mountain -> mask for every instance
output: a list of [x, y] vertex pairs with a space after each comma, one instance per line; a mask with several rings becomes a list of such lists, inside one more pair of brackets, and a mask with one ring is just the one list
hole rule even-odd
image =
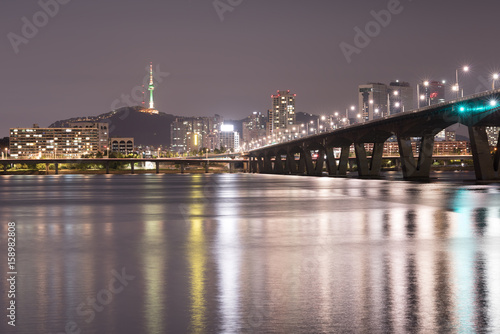
[[133, 137], [136, 145], [146, 145], [170, 147], [171, 141], [170, 135], [172, 122], [175, 121], [176, 116], [164, 113], [151, 114], [140, 111], [146, 109], [137, 105], [133, 107], [123, 107], [113, 111], [103, 114], [97, 116], [81, 117], [67, 119], [54, 122], [48, 127], [68, 127], [70, 122], [81, 121], [104, 122], [109, 124], [109, 137]]

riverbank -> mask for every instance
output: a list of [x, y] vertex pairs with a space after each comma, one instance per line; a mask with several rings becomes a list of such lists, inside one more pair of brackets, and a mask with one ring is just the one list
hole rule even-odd
[[[130, 169], [109, 170], [109, 173], [106, 173], [106, 169], [87, 169], [83, 170], [77, 169], [59, 169], [57, 174], [72, 175], [89, 174], [132, 174]], [[46, 170], [14, 170], [0, 171], [0, 175], [53, 175], [57, 173], [52, 168], [47, 174]], [[194, 168], [188, 167], [181, 171], [181, 169], [160, 169], [158, 174], [202, 174], [206, 173], [205, 168]], [[449, 172], [460, 171], [474, 171], [474, 166], [434, 166], [430, 169], [433, 171]], [[134, 174], [156, 174], [156, 169], [140, 169], [134, 168]], [[230, 169], [224, 168], [210, 167], [209, 173], [230, 173]], [[381, 172], [397, 172], [401, 170], [398, 168], [393, 167], [391, 168], [382, 168]], [[357, 172], [355, 167], [352, 171], [348, 172], [348, 174]], [[244, 170], [237, 169], [233, 172], [240, 172]]]

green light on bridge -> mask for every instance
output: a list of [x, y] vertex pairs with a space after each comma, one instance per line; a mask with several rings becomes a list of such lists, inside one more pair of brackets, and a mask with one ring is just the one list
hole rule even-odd
[[457, 110], [461, 113], [472, 113], [489, 111], [493, 109], [498, 107], [498, 101], [494, 100], [490, 100], [487, 104], [479, 105], [459, 105]]

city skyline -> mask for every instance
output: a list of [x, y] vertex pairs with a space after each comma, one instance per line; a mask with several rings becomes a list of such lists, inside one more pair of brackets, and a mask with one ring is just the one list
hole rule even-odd
[[3, 1], [0, 5], [1, 60], [0, 175], [0, 248], [3, 253], [0, 333], [370, 333], [500, 333], [500, 269], [497, 262], [500, 257], [500, 60], [495, 42], [499, 1], [362, 0], [358, 1], [240, 0], [111, 0], [105, 1], [37, 0], [33, 1]]
[[[451, 86], [455, 81], [455, 70], [466, 64], [470, 66], [468, 74], [460, 73], [460, 81], [466, 95], [491, 88], [491, 74], [499, 69], [500, 62], [495, 59], [497, 45], [488, 45], [488, 52], [484, 52], [486, 40], [493, 39], [494, 10], [479, 9], [482, 14], [481, 21], [469, 15], [472, 2], [458, 3], [432, 3], [424, 1], [365, 1], [355, 6], [318, 1], [308, 6], [295, 2], [255, 3], [242, 1], [239, 5], [225, 11], [211, 4], [192, 1], [170, 4], [152, 1], [146, 6], [131, 2], [109, 2], [98, 6], [86, 3], [47, 0], [29, 4], [9, 3], [3, 5], [2, 29], [4, 33], [2, 72], [7, 80], [3, 81], [3, 121], [0, 127], [0, 136], [8, 136], [8, 128], [36, 123], [45, 126], [57, 120], [71, 117], [97, 115], [128, 104], [124, 96], [133, 96], [135, 87], [142, 85], [146, 66], [153, 62], [158, 81], [155, 90], [155, 106], [159, 111], [180, 116], [207, 116], [219, 114], [227, 118], [241, 119], [255, 111], [264, 112], [269, 108], [268, 95], [278, 89], [289, 89], [301, 96], [296, 111], [322, 115], [344, 110], [348, 106], [358, 104], [357, 87], [370, 82], [408, 81], [412, 87], [424, 80], [446, 80]], [[443, 23], [441, 17], [452, 12], [455, 19]], [[130, 26], [128, 19], [152, 23]], [[473, 38], [480, 26], [482, 39]], [[92, 25], [87, 25], [81, 17], [91, 18]], [[30, 23], [37, 30], [28, 36]], [[132, 100], [132, 105], [140, 105], [141, 101]], [[467, 49], [459, 40], [467, 40]], [[500, 7], [497, 3], [489, 2], [494, 7]], [[426, 24], [420, 24], [423, 16]]]

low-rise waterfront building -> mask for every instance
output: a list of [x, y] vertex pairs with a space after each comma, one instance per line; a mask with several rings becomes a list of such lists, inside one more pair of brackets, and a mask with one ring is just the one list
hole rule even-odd
[[96, 127], [83, 128], [40, 128], [36, 124], [31, 128], [10, 128], [10, 156], [14, 158], [53, 158], [57, 157], [72, 158], [78, 158], [85, 155], [96, 154], [101, 146], [100, 137], [100, 129]]

